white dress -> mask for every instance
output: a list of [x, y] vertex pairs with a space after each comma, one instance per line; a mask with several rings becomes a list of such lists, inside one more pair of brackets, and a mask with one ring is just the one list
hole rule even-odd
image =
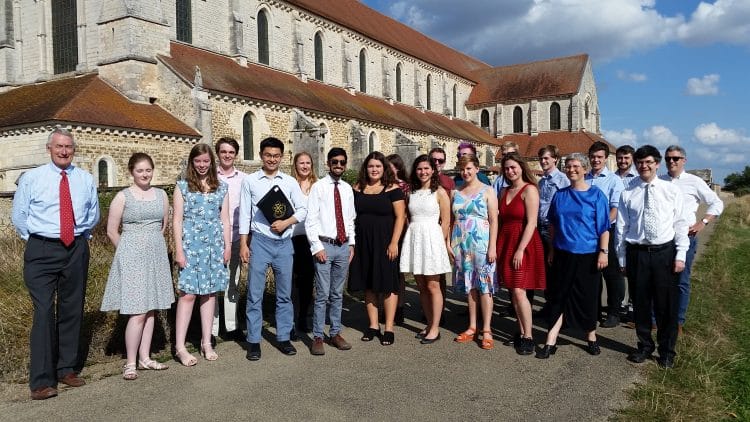
[[420, 189], [410, 194], [408, 203], [410, 222], [404, 238], [400, 260], [400, 271], [417, 275], [434, 275], [448, 273], [451, 269], [445, 242], [439, 221], [440, 213], [437, 192], [432, 192], [428, 189]]

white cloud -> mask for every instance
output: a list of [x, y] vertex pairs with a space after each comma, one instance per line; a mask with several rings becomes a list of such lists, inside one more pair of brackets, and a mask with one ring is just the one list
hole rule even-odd
[[719, 91], [718, 84], [720, 80], [720, 75], [715, 74], [704, 75], [702, 78], [689, 78], [687, 82], [686, 91], [688, 95], [696, 96], [717, 95]]
[[708, 44], [718, 42], [740, 45], [750, 45], [750, 3], [746, 0], [717, 0], [712, 4], [701, 1], [688, 21], [678, 26], [677, 35], [680, 40], [690, 44]]
[[618, 147], [627, 144], [635, 147], [637, 144], [637, 136], [633, 130], [627, 128], [621, 131], [609, 130], [603, 130], [602, 133], [605, 139]]
[[626, 81], [639, 82], [644, 82], [647, 80], [647, 76], [642, 73], [629, 73], [622, 70], [617, 70], [617, 77], [622, 80]]
[[649, 144], [659, 148], [675, 144], [679, 144], [679, 138], [668, 128], [661, 125], [656, 125], [644, 130], [643, 137], [646, 144]]
[[750, 137], [745, 136], [739, 131], [732, 129], [724, 129], [719, 127], [715, 122], [701, 124], [694, 129], [695, 138], [702, 144], [711, 146], [720, 145], [732, 145], [741, 143], [745, 144], [750, 143]]

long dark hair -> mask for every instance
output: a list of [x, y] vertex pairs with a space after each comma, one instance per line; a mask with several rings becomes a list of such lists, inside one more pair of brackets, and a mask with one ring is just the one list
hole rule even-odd
[[501, 163], [503, 174], [504, 174], [505, 163], [512, 160], [518, 163], [522, 171], [522, 180], [527, 183], [531, 184], [538, 188], [538, 184], [535, 176], [530, 169], [526, 161], [516, 152], [513, 152], [504, 155], [502, 159], [502, 165]]
[[433, 171], [433, 173], [430, 179], [430, 187], [431, 192], [435, 192], [440, 185], [439, 180], [439, 174], [434, 161], [430, 159], [430, 156], [426, 154], [422, 154], [415, 159], [412, 165], [410, 176], [411, 191], [414, 192], [422, 188], [422, 183], [417, 176], [417, 168], [420, 163], [424, 162], [428, 162]]
[[383, 175], [380, 182], [387, 188], [396, 182], [396, 177], [389, 165], [384, 155], [378, 151], [373, 151], [365, 158], [360, 168], [355, 186], [360, 190], [364, 190], [364, 189], [368, 182], [367, 167], [370, 160], [374, 159], [381, 162], [383, 169]]
[[408, 176], [405, 164], [401, 156], [397, 154], [391, 154], [386, 156], [386, 160], [396, 168], [396, 177], [400, 180], [405, 182], [408, 180]]
[[200, 177], [193, 164], [194, 158], [204, 154], [208, 154], [210, 158], [210, 167], [206, 179], [206, 183], [208, 187], [208, 192], [215, 192], [219, 185], [219, 180], [217, 175], [216, 162], [215, 157], [211, 148], [208, 144], [202, 143], [197, 143], [191, 150], [189, 154], [185, 178], [188, 184], [188, 190], [192, 192], [203, 192], [203, 187], [200, 182]]

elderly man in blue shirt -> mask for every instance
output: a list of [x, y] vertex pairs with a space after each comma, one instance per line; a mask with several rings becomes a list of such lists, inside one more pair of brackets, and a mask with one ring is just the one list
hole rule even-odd
[[85, 382], [75, 371], [82, 366], [78, 350], [90, 255], [88, 241], [91, 231], [100, 218], [96, 186], [93, 178], [89, 173], [72, 164], [76, 148], [73, 136], [67, 129], [57, 128], [49, 135], [46, 147], [52, 162], [26, 172], [20, 179], [13, 201], [12, 221], [20, 237], [27, 241], [24, 257], [24, 280], [34, 305], [33, 320], [30, 337], [30, 362], [29, 377], [30, 395], [33, 400], [41, 400], [56, 396], [58, 382], [74, 387], [83, 386]]
[[[621, 193], [625, 187], [621, 179], [605, 166], [610, 153], [609, 147], [605, 142], [597, 141], [590, 146], [588, 154], [592, 170], [586, 174], [585, 179], [589, 184], [602, 190], [608, 200], [610, 209], [610, 220], [611, 226], [610, 231], [609, 250], [614, 250], [615, 240], [614, 225], [616, 221]], [[621, 310], [625, 292], [625, 281], [617, 260], [614, 254], [609, 254], [609, 264], [603, 271], [603, 277], [606, 283], [608, 312], [606, 319], [601, 323], [601, 327], [610, 328], [619, 326]]]
[[[254, 362], [261, 358], [262, 302], [265, 289], [266, 270], [269, 266], [273, 269], [276, 292], [276, 336], [279, 348], [286, 355], [296, 355], [296, 350], [290, 341], [290, 336], [293, 326], [294, 312], [291, 297], [292, 270], [293, 262], [292, 226], [305, 219], [307, 212], [303, 195], [298, 183], [294, 178], [280, 171], [279, 167], [284, 151], [284, 143], [277, 138], [269, 137], [260, 142], [261, 169], [245, 177], [241, 185], [239, 219], [240, 249], [240, 256], [243, 262], [250, 263], [246, 314], [248, 350], [247, 359]], [[274, 186], [278, 186], [295, 210], [292, 216], [270, 222], [259, 208], [258, 204]]]

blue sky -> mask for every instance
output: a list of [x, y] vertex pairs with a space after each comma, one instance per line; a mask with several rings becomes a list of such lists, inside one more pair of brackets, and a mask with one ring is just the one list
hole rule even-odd
[[590, 54], [598, 90], [603, 134], [612, 144], [655, 145], [662, 151], [669, 144], [678, 143], [688, 151], [687, 168], [712, 168], [715, 182], [722, 183], [727, 174], [742, 170], [750, 161], [750, 0], [718, 0], [712, 1], [672, 0], [474, 0], [459, 2], [453, 0], [362, 0], [366, 5], [407, 24], [435, 39], [493, 65], [504, 65], [584, 53]]

